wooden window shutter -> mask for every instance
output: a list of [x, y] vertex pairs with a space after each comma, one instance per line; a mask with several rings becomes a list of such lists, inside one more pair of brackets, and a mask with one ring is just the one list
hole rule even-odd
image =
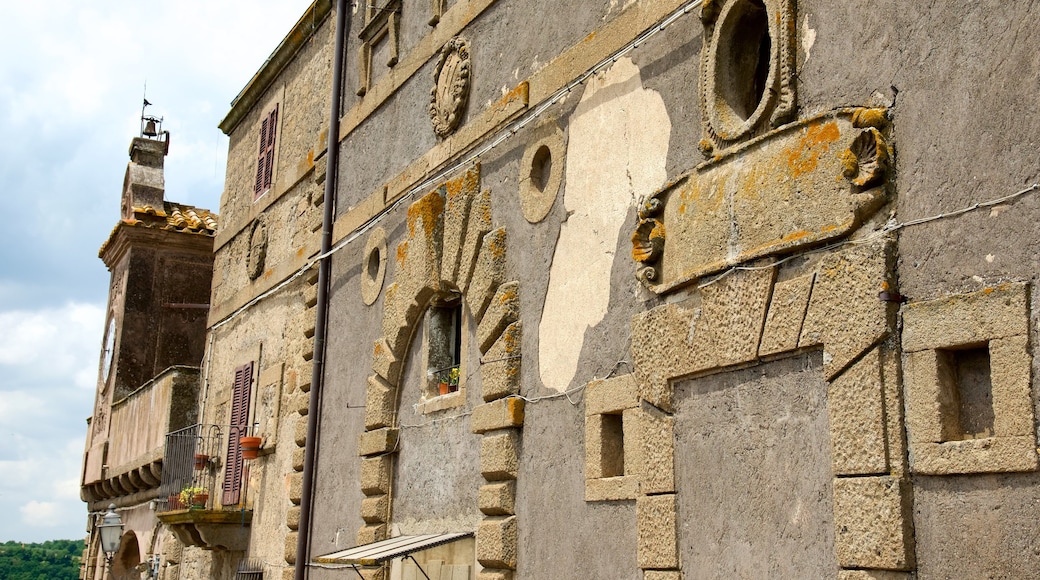
[[232, 399], [231, 404], [231, 413], [227, 452], [224, 476], [222, 505], [237, 505], [240, 499], [244, 466], [239, 438], [248, 434], [248, 426], [253, 368], [254, 364], [250, 362], [235, 369]]
[[268, 135], [269, 119], [265, 117], [262, 121], [257, 167], [254, 190], [254, 199], [260, 196], [265, 190], [264, 186], [265, 166]]
[[263, 189], [266, 190], [272, 187], [273, 183], [273, 173], [276, 135], [277, 131], [278, 108], [277, 104], [268, 116], [268, 128], [264, 154], [265, 154], [264, 177]]

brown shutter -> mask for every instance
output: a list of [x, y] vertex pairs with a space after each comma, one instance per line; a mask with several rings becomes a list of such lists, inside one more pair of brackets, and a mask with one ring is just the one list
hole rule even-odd
[[265, 190], [272, 188], [275, 146], [277, 128], [278, 110], [277, 104], [269, 115], [268, 122], [268, 129], [265, 147], [265, 158], [263, 188]]
[[263, 181], [265, 174], [265, 168], [268, 134], [268, 128], [269, 122], [268, 118], [263, 118], [261, 126], [261, 131], [256, 175], [254, 189], [254, 199], [260, 196], [265, 190]]
[[242, 477], [244, 467], [239, 438], [248, 434], [248, 425], [253, 363], [250, 362], [235, 369], [235, 373], [231, 406], [231, 415], [228, 445], [224, 476], [222, 505], [237, 505], [240, 500]]

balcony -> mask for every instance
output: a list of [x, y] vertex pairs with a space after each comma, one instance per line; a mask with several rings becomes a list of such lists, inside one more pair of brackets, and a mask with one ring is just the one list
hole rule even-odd
[[156, 510], [158, 519], [168, 526], [183, 544], [208, 549], [240, 551], [247, 547], [253, 510], [240, 499], [245, 497], [242, 487], [248, 479], [240, 454], [234, 454], [235, 460], [229, 476], [223, 460], [228, 448], [229, 435], [233, 445], [237, 446], [239, 433], [244, 431], [243, 427], [197, 424], [167, 434], [159, 494]]
[[156, 498], [162, 477], [165, 433], [190, 425], [196, 421], [199, 372], [196, 367], [173, 366], [136, 390], [112, 404], [109, 427], [91, 437], [85, 460], [82, 484], [82, 496], [90, 505], [90, 509], [102, 509], [112, 502], [119, 506], [138, 504]]

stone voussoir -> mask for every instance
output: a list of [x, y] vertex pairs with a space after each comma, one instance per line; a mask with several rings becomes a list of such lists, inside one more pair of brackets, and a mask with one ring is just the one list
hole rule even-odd
[[397, 445], [399, 434], [399, 430], [395, 428], [384, 428], [363, 432], [359, 437], [359, 443], [358, 454], [362, 456], [369, 456], [393, 452]]
[[520, 313], [519, 282], [514, 281], [503, 284], [499, 287], [478, 326], [477, 331], [478, 344], [481, 354], [485, 354], [508, 326], [519, 319]]
[[504, 227], [500, 227], [485, 235], [477, 259], [469, 285], [466, 292], [466, 298], [471, 314], [475, 320], [479, 322], [485, 313], [499, 286], [506, 281], [506, 231]]
[[505, 397], [519, 394], [520, 388], [522, 321], [518, 320], [507, 327], [498, 339], [481, 359], [481, 384], [484, 401], [491, 401]]

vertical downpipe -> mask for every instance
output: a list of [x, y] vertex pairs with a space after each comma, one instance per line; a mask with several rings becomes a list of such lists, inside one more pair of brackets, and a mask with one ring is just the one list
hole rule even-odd
[[339, 153], [339, 123], [344, 62], [345, 40], [349, 32], [350, 22], [346, 0], [336, 0], [335, 37], [327, 153], [327, 167], [324, 193], [321, 250], [319, 265], [314, 343], [314, 351], [305, 448], [299, 527], [294, 575], [294, 580], [303, 580], [307, 577], [315, 469], [318, 444], [320, 407], [322, 395], [327, 328], [327, 313], [331, 260], [329, 253], [332, 242], [332, 231], [337, 190]]

